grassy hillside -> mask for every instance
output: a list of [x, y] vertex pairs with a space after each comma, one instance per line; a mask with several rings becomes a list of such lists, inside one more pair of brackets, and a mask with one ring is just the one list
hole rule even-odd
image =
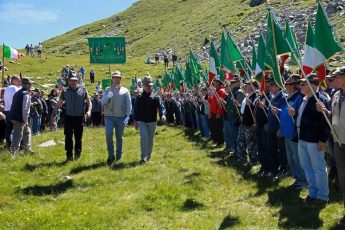
[[[325, 207], [300, 203], [299, 196], [306, 196], [306, 189], [300, 193], [288, 186], [293, 182], [291, 178], [286, 178], [279, 182], [274, 182], [270, 179], [260, 178], [256, 175], [258, 167], [249, 168], [241, 167], [232, 157], [223, 159], [221, 150], [201, 141], [197, 133], [193, 133], [176, 128], [161, 126], [157, 130], [152, 158], [152, 162], [144, 165], [137, 164], [140, 158], [139, 133], [131, 128], [126, 128], [124, 138], [124, 150], [122, 162], [116, 163], [110, 167], [104, 162], [107, 157], [104, 129], [98, 128], [87, 128], [84, 133], [82, 158], [78, 161], [65, 163], [65, 157], [62, 131], [41, 134], [33, 137], [33, 149], [37, 152], [32, 155], [20, 155], [12, 160], [8, 152], [0, 152], [0, 229], [199, 229], [318, 229], [344, 229], [344, 226], [336, 223], [337, 217], [341, 216], [343, 210], [341, 194], [333, 189], [331, 190], [330, 203]], [[54, 140], [58, 145], [48, 148], [39, 148], [38, 145], [49, 140]]]
[[[195, 49], [199, 49], [202, 45], [206, 37], [212, 36], [219, 37], [221, 30], [219, 24], [226, 25], [229, 30], [233, 31], [239, 42], [243, 42], [241, 39], [252, 34], [258, 30], [258, 23], [264, 23], [267, 5], [265, 4], [258, 7], [249, 7], [249, 0], [245, 1], [241, 0], [168, 0], [140, 0], [130, 8], [118, 14], [102, 20], [77, 28], [62, 35], [48, 40], [44, 44], [45, 48], [54, 53], [76, 53], [80, 54], [87, 53], [87, 37], [94, 36], [117, 35], [127, 37], [128, 46], [128, 54], [136, 56], [152, 55], [155, 51], [170, 48], [183, 55], [191, 48]], [[305, 0], [285, 1], [271, 0], [271, 4], [278, 16], [281, 14], [286, 16], [286, 9], [292, 9], [296, 10], [315, 6], [315, 0]], [[339, 34], [345, 41], [345, 19], [338, 14], [331, 18]]]

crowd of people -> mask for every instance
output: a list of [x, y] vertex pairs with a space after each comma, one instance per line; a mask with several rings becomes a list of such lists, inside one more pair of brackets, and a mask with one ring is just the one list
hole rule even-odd
[[[140, 130], [141, 162], [145, 163], [151, 159], [154, 136], [157, 123], [157, 111], [162, 121], [184, 127], [195, 131], [199, 130], [204, 142], [212, 141], [215, 146], [223, 147], [224, 157], [231, 156], [236, 158], [239, 164], [249, 166], [260, 165], [259, 176], [278, 180], [289, 175], [295, 179], [292, 185], [296, 190], [308, 189], [308, 195], [303, 198], [303, 202], [319, 205], [326, 205], [329, 199], [329, 179], [337, 177], [342, 190], [345, 203], [345, 66], [328, 73], [326, 78], [327, 88], [320, 87], [320, 79], [315, 73], [303, 78], [298, 73], [284, 72], [285, 89], [280, 88], [272, 77], [267, 76], [264, 86], [259, 87], [256, 81], [246, 80], [241, 76], [234, 75], [232, 80], [221, 81], [218, 77], [213, 79], [211, 84], [203, 83], [188, 91], [181, 92], [173, 91], [165, 92], [160, 89], [156, 92], [152, 92], [153, 79], [149, 76], [143, 77], [142, 88], [136, 88], [131, 96], [128, 89], [121, 85], [122, 75], [118, 70], [112, 73], [112, 85], [91, 97], [76, 75], [67, 76], [67, 87], [53, 89], [47, 100], [40, 90], [31, 90], [31, 81], [27, 78], [20, 78], [14, 74], [11, 79], [11, 85], [4, 89], [4, 104], [1, 115], [2, 123], [6, 119], [6, 144], [12, 154], [16, 155], [20, 149], [32, 153], [30, 142], [31, 134], [38, 135], [46, 125], [43, 121], [49, 121], [49, 126], [52, 131], [56, 130], [60, 120], [64, 128], [66, 157], [67, 161], [76, 160], [81, 156], [83, 125], [105, 125], [108, 157], [108, 164], [121, 160], [124, 128], [129, 124]], [[116, 146], [114, 150], [113, 134], [115, 129]], [[326, 163], [325, 154], [329, 154], [330, 161]], [[73, 146], [73, 134], [75, 139], [75, 145]]]

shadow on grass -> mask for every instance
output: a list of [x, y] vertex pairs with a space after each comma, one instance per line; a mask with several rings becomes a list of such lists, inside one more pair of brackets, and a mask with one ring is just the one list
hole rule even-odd
[[90, 165], [85, 165], [76, 167], [72, 169], [71, 168], [70, 174], [77, 174], [84, 171], [88, 170], [92, 170], [97, 169], [103, 167], [107, 165], [105, 162], [97, 162], [99, 163], [95, 163]]
[[110, 168], [110, 169], [115, 170], [122, 170], [128, 168], [133, 168], [144, 164], [139, 161], [132, 161], [134, 162], [124, 163], [122, 162], [113, 164]]
[[54, 161], [55, 162], [44, 162], [35, 164], [31, 164], [29, 163], [25, 164], [24, 169], [26, 171], [31, 171], [31, 172], [37, 169], [37, 168], [41, 168], [46, 167], [46, 168], [53, 167], [61, 167], [67, 164], [67, 161], [58, 162]]
[[252, 181], [252, 182], [256, 183], [257, 191], [253, 196], [254, 197], [258, 197], [267, 192], [269, 189], [278, 187], [279, 181], [275, 181], [271, 178], [261, 177], [251, 171], [253, 166], [249, 165], [243, 165], [243, 163], [239, 162], [235, 156], [225, 157], [221, 154], [219, 161], [214, 162], [218, 165], [224, 167], [230, 167], [236, 170], [239, 176], [240, 174], [244, 180]]
[[191, 211], [201, 209], [205, 207], [205, 205], [203, 203], [199, 202], [192, 198], [187, 198], [189, 199], [186, 199], [182, 206], [181, 210], [186, 211]]
[[281, 206], [281, 209], [279, 211], [279, 219], [278, 226], [282, 228], [305, 229], [316, 229], [322, 226], [323, 222], [320, 218], [320, 212], [326, 205], [320, 205], [303, 203], [301, 199], [299, 199], [299, 192], [292, 187], [282, 187], [268, 192], [268, 199], [267, 203], [271, 206]]
[[239, 219], [237, 217], [227, 216], [223, 219], [223, 220], [221, 224], [218, 229], [221, 230], [222, 230], [233, 227], [235, 225], [240, 223]]
[[50, 195], [58, 195], [64, 193], [68, 190], [74, 187], [72, 179], [64, 182], [60, 182], [56, 184], [46, 186], [42, 186], [38, 185], [32, 186], [22, 189], [21, 188], [21, 192], [27, 195], [41, 196]]

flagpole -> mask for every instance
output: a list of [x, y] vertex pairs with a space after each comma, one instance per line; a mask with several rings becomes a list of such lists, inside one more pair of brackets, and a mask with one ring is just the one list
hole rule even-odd
[[4, 81], [5, 67], [4, 59], [5, 61], [4, 54], [4, 42], [2, 48], [3, 48], [2, 63], [2, 87], [4, 87], [5, 86]]

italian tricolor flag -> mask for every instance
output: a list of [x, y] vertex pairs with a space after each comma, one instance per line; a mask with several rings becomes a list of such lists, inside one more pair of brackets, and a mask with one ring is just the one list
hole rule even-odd
[[10, 58], [19, 59], [19, 54], [17, 50], [9, 46], [6, 46], [4, 43], [3, 45], [3, 56], [7, 58]]
[[308, 24], [308, 28], [306, 38], [304, 54], [303, 67], [304, 74], [306, 75], [310, 74], [313, 70], [317, 69], [319, 73], [320, 82], [324, 81], [326, 73], [325, 64], [331, 57], [343, 51], [343, 49], [338, 42], [334, 36], [332, 26], [329, 22], [323, 7], [319, 2], [316, 16], [315, 33], [309, 20]]
[[215, 77], [219, 77], [218, 71], [217, 70], [217, 66], [219, 69], [219, 62], [217, 52], [213, 42], [211, 42], [210, 49], [209, 69], [209, 83], [210, 85]]

